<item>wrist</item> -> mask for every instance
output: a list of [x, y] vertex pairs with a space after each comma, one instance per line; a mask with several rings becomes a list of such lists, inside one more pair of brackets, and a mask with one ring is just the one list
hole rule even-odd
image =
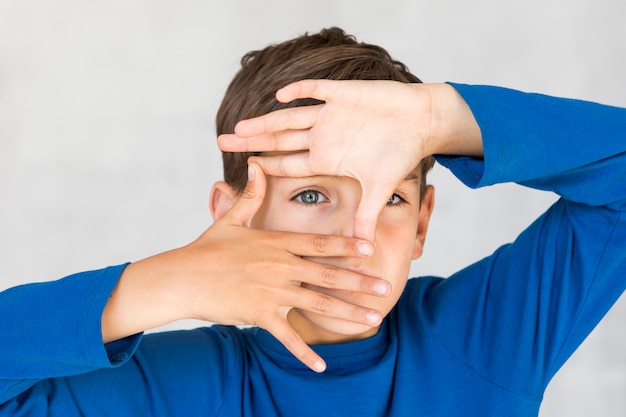
[[441, 83], [426, 85], [431, 97], [431, 119], [430, 124], [431, 128], [430, 135], [425, 139], [426, 155], [432, 155], [438, 154], [445, 155], [460, 155], [482, 157], [483, 152], [481, 131], [468, 104], [452, 85]]
[[102, 329], [103, 339], [105, 343], [135, 334], [185, 318], [184, 302], [182, 294], [182, 289], [175, 281], [175, 273], [171, 268], [172, 252], [166, 252], [128, 265], [122, 273], [118, 282], [111, 294], [102, 316]]

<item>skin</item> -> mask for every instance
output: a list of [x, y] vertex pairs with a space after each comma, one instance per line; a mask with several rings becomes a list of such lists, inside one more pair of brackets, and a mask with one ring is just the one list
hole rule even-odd
[[[308, 260], [305, 258], [346, 257], [364, 258], [371, 255], [373, 249], [369, 243], [346, 237], [314, 234], [301, 234], [255, 229], [247, 227], [264, 200], [266, 185], [265, 177], [258, 165], [251, 164], [247, 188], [229, 204], [228, 210], [215, 215], [219, 219], [197, 239], [188, 245], [132, 263], [124, 270], [104, 309], [102, 316], [102, 339], [106, 343], [181, 319], [192, 318], [223, 324], [251, 324], [267, 329], [304, 363], [318, 372], [324, 371], [324, 362], [309, 347], [287, 321], [287, 314], [294, 308], [373, 326], [379, 325], [383, 315], [376, 310], [350, 303], [299, 285], [305, 283], [312, 287], [323, 287], [368, 294], [378, 297], [388, 297], [391, 288], [388, 282], [382, 279]], [[336, 277], [332, 282], [327, 281], [328, 276]]]
[[409, 84], [391, 81], [362, 81], [304, 80], [289, 85], [277, 91], [276, 98], [283, 103], [300, 98], [314, 98], [326, 102], [321, 105], [282, 109], [263, 116], [239, 122], [235, 128], [235, 134], [219, 135], [218, 144], [222, 150], [234, 152], [291, 152], [271, 157], [252, 158], [269, 176], [302, 177], [314, 175], [334, 175], [355, 178], [361, 185], [363, 196], [354, 217], [354, 236], [375, 242], [376, 222], [386, 200], [396, 187], [418, 164], [424, 157], [437, 154], [484, 156], [480, 129], [469, 107], [453, 87], [447, 84]]
[[[391, 285], [391, 295], [383, 298], [355, 292], [304, 284], [306, 287], [354, 304], [368, 307], [384, 315], [388, 314], [399, 298], [406, 283], [411, 261], [421, 256], [429, 221], [434, 206], [434, 190], [432, 186], [427, 187], [423, 203], [420, 204], [419, 177], [416, 170], [400, 184], [391, 196], [378, 218], [376, 234], [377, 245], [372, 257], [364, 258], [338, 257], [329, 258], [309, 257], [313, 261], [373, 276], [384, 277]], [[301, 178], [267, 177], [266, 198], [251, 222], [251, 227], [259, 229], [334, 235], [353, 236], [354, 217], [361, 198], [361, 190], [358, 181], [344, 177], [316, 176]], [[294, 308], [288, 315], [288, 321], [307, 344], [319, 344], [336, 343], [361, 339], [375, 334], [379, 327], [322, 315], [318, 313]], [[219, 183], [214, 186], [211, 208], [215, 218], [227, 211], [234, 200], [234, 190], [225, 183]]]
[[[452, 86], [441, 84], [406, 84], [389, 81], [350, 81], [306, 80], [289, 85], [277, 92], [277, 98], [284, 102], [307, 97], [323, 100], [323, 105], [285, 109], [239, 123], [233, 135], [220, 135], [218, 145], [225, 151], [282, 152], [250, 159], [248, 185], [239, 197], [226, 190], [212, 192], [211, 205], [217, 221], [192, 243], [131, 264], [124, 270], [102, 313], [102, 339], [108, 342], [184, 318], [195, 318], [222, 324], [253, 324], [268, 330], [297, 358], [316, 372], [324, 372], [325, 363], [306, 343], [339, 341], [365, 337], [376, 331], [383, 317], [395, 303], [404, 284], [410, 259], [419, 257], [432, 207], [432, 190], [419, 209], [413, 204], [413, 216], [400, 215], [403, 225], [391, 213], [406, 213], [401, 209], [386, 206], [389, 199], [411, 174], [421, 159], [434, 154], [483, 156], [481, 131], [469, 107]], [[328, 234], [293, 233], [276, 215], [282, 212], [264, 207], [267, 184], [264, 173], [272, 177], [340, 177], [347, 185], [338, 187], [340, 199], [329, 192], [330, 200], [342, 214], [329, 214], [322, 205], [306, 216], [330, 216], [329, 229], [319, 230]], [[287, 206], [284, 194], [270, 195], [267, 199], [287, 208], [299, 231], [318, 229], [302, 222], [303, 214], [312, 207]], [[271, 179], [271, 194], [281, 187]], [[345, 224], [344, 219], [353, 219], [352, 230]], [[388, 249], [400, 244], [397, 255]]]

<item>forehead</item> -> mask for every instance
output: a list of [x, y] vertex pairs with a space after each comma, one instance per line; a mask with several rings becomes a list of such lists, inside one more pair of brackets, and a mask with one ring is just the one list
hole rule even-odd
[[[272, 187], [276, 187], [292, 189], [309, 186], [321, 185], [322, 186], [329, 186], [334, 188], [357, 187], [360, 189], [360, 185], [358, 181], [351, 177], [343, 176], [317, 175], [302, 177], [284, 177], [267, 175], [267, 184], [268, 188]], [[413, 170], [397, 188], [407, 187], [415, 185], [419, 188], [420, 170]]]
[[[265, 156], [270, 157], [287, 155], [300, 153], [302, 151], [270, 151], [266, 152], [258, 152], [259, 156]], [[407, 176], [404, 180], [419, 180], [421, 177], [421, 166], [419, 163]], [[337, 176], [323, 175], [316, 175], [310, 177], [335, 177]]]
[[405, 181], [419, 180], [421, 177], [421, 171], [420, 166], [417, 166], [414, 170], [409, 173], [405, 179]]

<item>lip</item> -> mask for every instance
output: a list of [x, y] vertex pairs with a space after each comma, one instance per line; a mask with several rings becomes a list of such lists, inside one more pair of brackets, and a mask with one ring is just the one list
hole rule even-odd
[[357, 273], [362, 275], [375, 276], [374, 273], [365, 268], [359, 267], [353, 268], [355, 267], [351, 267], [348, 265], [338, 265], [332, 264], [331, 266]]

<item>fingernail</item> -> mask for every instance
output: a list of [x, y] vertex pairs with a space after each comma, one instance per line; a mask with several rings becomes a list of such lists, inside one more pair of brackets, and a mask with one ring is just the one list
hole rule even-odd
[[248, 181], [254, 181], [256, 174], [256, 170], [251, 166], [249, 166], [248, 169]]
[[380, 295], [384, 295], [383, 296], [388, 294], [389, 288], [388, 284], [383, 282], [377, 282], [373, 287], [374, 292]]
[[367, 320], [369, 324], [373, 325], [377, 325], [379, 324], [381, 320], [380, 313], [376, 312], [369, 312], [366, 317]]
[[314, 370], [319, 373], [321, 373], [325, 371], [326, 367], [325, 363], [322, 361], [316, 361], [314, 365]]
[[373, 248], [371, 244], [369, 243], [362, 243], [358, 244], [357, 249], [358, 253], [363, 256], [371, 256], [373, 253]]

